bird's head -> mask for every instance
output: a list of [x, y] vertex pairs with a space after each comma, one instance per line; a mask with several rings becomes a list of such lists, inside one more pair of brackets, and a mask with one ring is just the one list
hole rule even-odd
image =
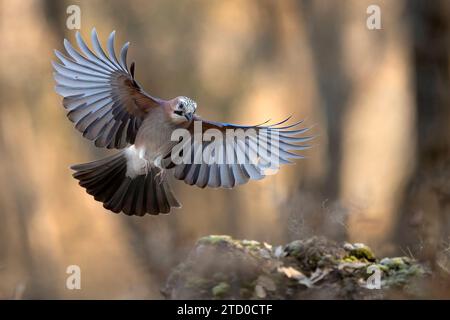
[[172, 112], [171, 116], [174, 121], [178, 123], [184, 122], [186, 121], [188, 122], [192, 120], [197, 107], [197, 106], [196, 102], [189, 98], [184, 96], [181, 96], [174, 99], [172, 105]]

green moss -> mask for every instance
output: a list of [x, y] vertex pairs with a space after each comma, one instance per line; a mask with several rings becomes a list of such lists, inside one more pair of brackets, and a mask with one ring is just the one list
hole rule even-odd
[[290, 255], [295, 257], [299, 255], [302, 251], [303, 247], [303, 243], [301, 240], [297, 240], [290, 243], [285, 247], [285, 251]]
[[197, 289], [207, 287], [210, 282], [209, 280], [196, 276], [188, 276], [186, 280], [186, 287], [189, 288]]
[[393, 258], [385, 258], [380, 261], [380, 264], [385, 266], [390, 269], [402, 269], [406, 267], [407, 265], [411, 264], [411, 260], [409, 258], [405, 257], [395, 257]]
[[[282, 299], [299, 299], [313, 295], [316, 289], [328, 296], [339, 298], [377, 298], [389, 294], [391, 288], [393, 293], [402, 290], [409, 295], [428, 273], [425, 268], [412, 259], [405, 257], [395, 257], [378, 260], [368, 246], [361, 244], [338, 244], [321, 237], [315, 237], [294, 241], [283, 247], [283, 254], [274, 255], [268, 246], [261, 242], [249, 240], [237, 240], [225, 235], [212, 235], [201, 238], [198, 242], [199, 250], [193, 250], [188, 259], [172, 272], [165, 290], [168, 297], [172, 291], [174, 297], [202, 298], [219, 299], [246, 299], [259, 298]], [[381, 278], [382, 291], [362, 290], [362, 286], [370, 275], [366, 269], [371, 265], [378, 266], [382, 273]], [[306, 280], [314, 284], [314, 288], [310, 289], [298, 280], [288, 276], [284, 273], [279, 271], [281, 267], [287, 268], [291, 267], [303, 274]], [[259, 293], [255, 290], [258, 286]]]
[[221, 298], [225, 296], [229, 291], [230, 290], [230, 286], [228, 283], [224, 282], [220, 282], [220, 283], [213, 287], [212, 289], [212, 293], [214, 297]]
[[407, 257], [395, 257], [393, 258], [385, 258], [381, 260], [379, 265], [381, 266], [383, 271], [386, 275], [386, 277], [382, 283], [384, 287], [389, 287], [402, 286], [408, 284], [411, 278], [419, 278], [425, 275], [427, 272], [422, 266], [418, 264], [413, 260]]
[[353, 248], [351, 249], [349, 253], [349, 257], [354, 257], [359, 260], [375, 261], [376, 260], [375, 256], [372, 251], [368, 246], [361, 244], [355, 244]]
[[299, 268], [303, 272], [310, 273], [314, 272], [316, 268], [334, 267], [345, 255], [345, 250], [337, 245], [337, 244], [322, 237], [313, 237], [309, 239], [294, 241], [285, 246], [284, 250], [287, 257], [294, 257]]
[[243, 245], [241, 246], [243, 246], [250, 249], [259, 249], [261, 245], [260, 246], [260, 242], [253, 240], [243, 240], [239, 242]]
[[353, 262], [357, 262], [359, 261], [358, 258], [357, 258], [354, 256], [347, 256], [343, 258], [341, 262], [349, 262], [349, 263]]
[[389, 268], [386, 266], [379, 263], [377, 264], [375, 264], [380, 270], [387, 274], [389, 272]]
[[214, 245], [223, 242], [230, 243], [233, 241], [231, 237], [226, 235], [210, 235], [200, 238], [198, 241], [198, 243], [207, 244], [212, 244]]

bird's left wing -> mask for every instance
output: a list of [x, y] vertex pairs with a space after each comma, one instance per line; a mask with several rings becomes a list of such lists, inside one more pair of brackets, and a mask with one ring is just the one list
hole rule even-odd
[[288, 159], [304, 158], [300, 155], [290, 151], [306, 150], [310, 146], [302, 144], [313, 138], [309, 136], [298, 136], [306, 132], [310, 128], [300, 128], [296, 127], [303, 121], [288, 125], [284, 125], [290, 117], [281, 122], [270, 125], [263, 124], [252, 126], [245, 126], [209, 121], [195, 116], [188, 129], [191, 139], [184, 139], [176, 146], [172, 150], [171, 154], [165, 157], [167, 167], [174, 167], [174, 177], [185, 182], [185, 183], [203, 188], [208, 187], [220, 187], [229, 188], [246, 183], [250, 180], [259, 180], [268, 175], [268, 170], [272, 173], [282, 164], [292, 163]]
[[121, 50], [119, 59], [117, 59], [114, 50], [114, 43], [115, 31], [110, 34], [107, 45], [108, 57], [100, 46], [96, 31], [93, 29], [91, 34], [92, 42], [95, 53], [90, 50], [83, 40], [79, 32], [76, 33], [76, 38], [81, 54], [65, 38], [64, 45], [70, 58], [55, 50], [56, 55], [63, 64], [52, 62], [55, 71], [54, 77], [57, 84], [55, 89], [63, 98], [63, 105], [68, 111], [67, 117], [75, 123], [75, 127], [88, 139], [93, 141], [97, 147], [104, 147], [121, 149], [133, 143], [137, 132], [143, 120], [150, 111], [159, 104], [160, 100], [147, 94], [134, 79], [134, 63], [128, 71], [126, 59], [129, 43], [125, 44]]

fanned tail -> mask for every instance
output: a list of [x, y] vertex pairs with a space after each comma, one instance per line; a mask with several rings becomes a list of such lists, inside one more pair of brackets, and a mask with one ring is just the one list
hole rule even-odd
[[116, 213], [122, 212], [128, 215], [144, 216], [146, 213], [156, 215], [160, 213], [169, 213], [172, 207], [182, 207], [173, 194], [167, 180], [160, 177], [161, 169], [154, 167], [150, 167], [147, 174], [133, 177], [127, 176], [127, 158], [124, 151], [121, 152], [97, 161], [75, 165], [70, 168], [76, 171], [73, 175], [79, 182], [80, 186], [86, 189], [87, 193], [93, 196], [95, 200], [102, 202], [105, 208]]

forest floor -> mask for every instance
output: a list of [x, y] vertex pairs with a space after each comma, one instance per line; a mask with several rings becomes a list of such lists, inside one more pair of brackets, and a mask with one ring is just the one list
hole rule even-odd
[[200, 239], [185, 260], [173, 270], [162, 290], [164, 296], [169, 299], [366, 299], [433, 298], [428, 286], [436, 281], [427, 265], [420, 263], [409, 257], [392, 257], [378, 258], [367, 245], [345, 243], [339, 244], [322, 237], [314, 237], [303, 240], [297, 240], [283, 246], [275, 246], [250, 240], [235, 240], [228, 236], [211, 235]]

